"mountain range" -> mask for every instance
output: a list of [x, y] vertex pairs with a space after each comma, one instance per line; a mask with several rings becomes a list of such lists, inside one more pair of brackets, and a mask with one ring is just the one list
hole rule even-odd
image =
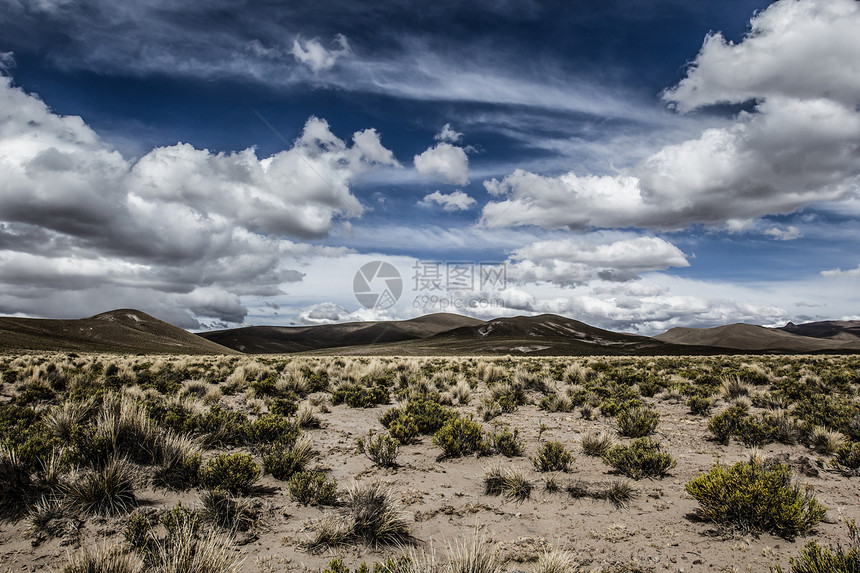
[[254, 326], [194, 334], [134, 309], [120, 309], [81, 319], [39, 319], [0, 317], [0, 351], [73, 351], [135, 353], [205, 354], [261, 354], [284, 353], [405, 355], [459, 355], [482, 354], [544, 355], [685, 355], [776, 352], [793, 353], [860, 353], [860, 321], [829, 321], [800, 324], [789, 323], [777, 329], [745, 324], [734, 324], [709, 328], [675, 328], [653, 337], [621, 333], [600, 329], [576, 320], [551, 314], [499, 318], [487, 321], [454, 314], [438, 313], [401, 321], [356, 322], [307, 326]]

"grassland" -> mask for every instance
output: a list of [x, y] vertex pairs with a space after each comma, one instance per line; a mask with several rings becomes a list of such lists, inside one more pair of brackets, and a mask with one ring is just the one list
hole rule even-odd
[[543, 358], [236, 356], [132, 356], [46, 353], [0, 355], [0, 571], [351, 571], [366, 562], [369, 569], [415, 571], [767, 571], [814, 547], [851, 547], [850, 520], [860, 517], [860, 358], [853, 356], [768, 356]]

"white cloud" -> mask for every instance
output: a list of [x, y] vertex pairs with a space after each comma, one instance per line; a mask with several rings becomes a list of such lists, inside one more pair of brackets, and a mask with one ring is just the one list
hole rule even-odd
[[709, 35], [685, 77], [677, 86], [665, 92], [664, 99], [675, 103], [680, 111], [686, 112], [702, 106], [720, 103], [736, 103], [775, 96], [796, 98], [802, 100], [829, 99], [851, 107], [860, 99], [860, 70], [857, 66], [857, 56], [860, 51], [860, 4], [853, 0], [779, 0], [752, 18], [750, 33], [738, 44], [729, 42], [719, 33]]
[[773, 227], [765, 230], [763, 233], [774, 238], [774, 239], [783, 241], [794, 240], [803, 237], [803, 232], [795, 226], [790, 225], [784, 229], [777, 227]]
[[468, 184], [468, 158], [463, 148], [445, 142], [441, 142], [414, 157], [414, 164], [417, 171], [423, 175], [440, 176], [442, 180], [453, 184], [464, 185]]
[[444, 211], [449, 212], [469, 210], [477, 201], [462, 191], [458, 190], [448, 194], [444, 194], [437, 190], [430, 194], [424, 196], [423, 200], [418, 203], [419, 205], [428, 206], [435, 204], [442, 206]]
[[0, 73], [7, 72], [15, 67], [15, 60], [13, 52], [4, 52], [0, 51]]
[[463, 133], [458, 132], [453, 129], [449, 123], [446, 123], [440, 132], [434, 136], [434, 140], [442, 142], [457, 143], [462, 139]]
[[540, 241], [516, 250], [511, 254], [507, 266], [508, 277], [519, 282], [547, 281], [564, 286], [584, 284], [597, 279], [605, 281], [628, 281], [637, 279], [642, 272], [666, 269], [670, 267], [684, 267], [690, 266], [684, 254], [675, 246], [662, 239], [654, 237], [623, 238], [609, 242], [600, 234], [574, 239]]
[[821, 271], [821, 275], [825, 277], [860, 277], [860, 264], [858, 267], [853, 269], [844, 270], [840, 268], [828, 270]]
[[[488, 192], [503, 199], [485, 206], [481, 222], [487, 226], [538, 225], [546, 228], [633, 227], [676, 229], [700, 223], [743, 229], [751, 225], [750, 219], [772, 214], [786, 214], [810, 204], [849, 200], [857, 196], [860, 189], [860, 155], [852, 151], [860, 148], [860, 70], [855, 61], [860, 42], [854, 32], [860, 25], [860, 5], [850, 0], [840, 0], [825, 8], [814, 2], [779, 1], [755, 17], [752, 31], [740, 44], [727, 46], [716, 36], [708, 40], [686, 79], [664, 96], [685, 110], [712, 103], [759, 100], [753, 113], [741, 113], [730, 127], [706, 129], [698, 138], [663, 147], [620, 175], [599, 177], [571, 172], [558, 177], [545, 177], [518, 170], [502, 179], [484, 182]], [[770, 77], [791, 78], [784, 81], [758, 82], [765, 66]], [[821, 62], [842, 62], [830, 69]]]
[[330, 230], [337, 218], [359, 216], [364, 209], [349, 187], [354, 177], [378, 165], [398, 165], [391, 152], [383, 147], [374, 129], [354, 133], [352, 145], [334, 136], [325, 120], [311, 117], [293, 147], [261, 160], [252, 148], [234, 153], [215, 153], [184, 144], [155, 148], [135, 161], [128, 160], [99, 138], [78, 116], [57, 116], [40, 99], [12, 86], [10, 78], [0, 77], [0, 140], [0, 268], [0, 311], [55, 316], [61, 299], [74, 290], [77, 314], [102, 312], [109, 305], [149, 305], [145, 309], [192, 327], [196, 324], [191, 314], [236, 323], [245, 314], [241, 296], [271, 296], [281, 292], [281, 285], [301, 280], [303, 274], [286, 266], [305, 256], [341, 256], [347, 249], [321, 247], [289, 241], [288, 236], [322, 236]]
[[301, 37], [298, 37], [294, 40], [291, 52], [296, 59], [316, 73], [327, 70], [333, 67], [339, 58], [349, 54], [351, 50], [349, 43], [346, 37], [341, 34], [337, 34], [334, 39], [335, 49], [328, 49], [324, 47], [318, 38], [303, 41]]

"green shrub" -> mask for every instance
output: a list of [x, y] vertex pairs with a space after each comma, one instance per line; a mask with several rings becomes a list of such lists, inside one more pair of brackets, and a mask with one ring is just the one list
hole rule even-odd
[[616, 421], [619, 427], [619, 431], [622, 436], [634, 438], [641, 438], [652, 434], [656, 429], [659, 423], [660, 415], [655, 411], [644, 408], [636, 408], [629, 410], [625, 410], [619, 413], [616, 417]]
[[728, 467], [717, 465], [708, 473], [692, 480], [685, 485], [686, 491], [699, 502], [701, 515], [707, 520], [744, 531], [766, 531], [789, 539], [809, 531], [825, 516], [826, 508], [817, 502], [809, 489], [805, 489], [792, 482], [790, 468], [781, 464], [766, 464], [755, 458], [747, 462], [740, 462]]
[[457, 416], [444, 424], [433, 436], [433, 443], [443, 450], [442, 458], [460, 457], [474, 453], [484, 453], [487, 449], [483, 439], [482, 427], [470, 417], [466, 418]]
[[247, 493], [259, 477], [260, 469], [249, 454], [240, 453], [221, 454], [209, 461], [203, 471], [202, 480], [205, 487], [209, 489], [226, 491], [234, 494]]
[[[790, 557], [790, 573], [857, 573], [860, 569], [860, 536], [854, 519], [849, 519], [847, 523], [849, 530], [850, 543], [847, 549], [838, 544], [835, 548], [823, 548], [814, 540], [807, 543], [798, 558]], [[771, 573], [783, 573], [782, 566], [771, 567]]]
[[293, 474], [289, 481], [288, 486], [291, 499], [304, 505], [334, 505], [337, 500], [337, 483], [335, 479], [327, 480], [324, 472], [318, 471], [304, 471]]
[[690, 413], [695, 415], [706, 416], [709, 414], [714, 402], [710, 397], [696, 396], [691, 396], [686, 402], [687, 407], [690, 409]]
[[382, 467], [397, 467], [396, 460], [400, 445], [399, 441], [393, 438], [388, 434], [375, 434], [371, 431], [366, 439], [362, 438], [357, 438], [357, 444], [360, 452], [365, 454], [375, 465]]
[[732, 406], [721, 413], [712, 417], [708, 422], [707, 427], [717, 441], [723, 445], [728, 445], [732, 437], [736, 435], [739, 428], [748, 416], [748, 410], [747, 405], [740, 405]]
[[511, 431], [507, 428], [496, 431], [489, 436], [490, 445], [493, 451], [506, 457], [515, 457], [522, 456], [524, 448], [519, 438], [518, 428]]
[[376, 385], [369, 387], [357, 384], [344, 384], [332, 392], [332, 404], [337, 405], [344, 403], [353, 408], [367, 408], [382, 404], [388, 404], [390, 400], [390, 396], [388, 388], [380, 385]]
[[301, 433], [301, 431], [298, 425], [283, 417], [273, 414], [267, 414], [250, 424], [249, 429], [249, 434], [252, 441], [257, 444], [278, 442], [291, 443], [295, 441]]
[[649, 438], [638, 438], [628, 445], [618, 444], [611, 447], [602, 457], [603, 461], [625, 476], [638, 480], [643, 478], [660, 477], [664, 476], [672, 468], [677, 464], [670, 455], [663, 452], [661, 444]]
[[568, 452], [560, 442], [554, 441], [550, 441], [541, 445], [536, 455], [532, 460], [535, 469], [540, 472], [549, 472], [560, 471], [567, 472], [574, 459], [572, 455]]
[[141, 551], [148, 549], [151, 539], [152, 525], [147, 517], [139, 511], [134, 511], [129, 517], [123, 530], [123, 535], [126, 541], [134, 550]]
[[411, 443], [417, 435], [431, 435], [435, 433], [451, 419], [457, 416], [455, 411], [440, 404], [436, 401], [424, 398], [416, 398], [407, 403], [404, 408], [391, 408], [380, 417], [380, 423], [387, 428], [392, 436], [403, 444]]
[[277, 416], [288, 417], [294, 415], [298, 409], [298, 403], [293, 397], [277, 397], [272, 399], [269, 405], [269, 412]]

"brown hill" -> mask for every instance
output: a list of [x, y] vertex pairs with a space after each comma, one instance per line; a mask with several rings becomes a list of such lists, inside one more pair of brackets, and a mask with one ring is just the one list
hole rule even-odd
[[655, 337], [656, 339], [677, 344], [702, 345], [727, 348], [745, 351], [784, 351], [788, 352], [855, 351], [860, 350], [860, 341], [850, 342], [817, 338], [795, 334], [778, 329], [774, 329], [748, 324], [732, 324], [718, 327], [700, 329], [694, 328], [677, 327]]
[[825, 321], [797, 324], [790, 322], [778, 329], [787, 332], [808, 337], [855, 342], [860, 341], [860, 320], [852, 321]]
[[495, 319], [484, 323], [457, 328], [421, 339], [362, 347], [327, 349], [325, 354], [428, 355], [490, 355], [494, 354], [531, 355], [649, 355], [672, 354], [709, 354], [725, 352], [725, 349], [717, 349], [668, 343], [644, 336], [617, 333], [600, 329], [572, 319], [550, 314], [535, 316], [522, 316]]
[[66, 320], [58, 319], [37, 319], [0, 317], [0, 350], [66, 351], [133, 353], [208, 354], [237, 354], [234, 350], [222, 346], [137, 310], [129, 309], [120, 309], [96, 315], [90, 318]]
[[481, 320], [456, 314], [438, 313], [402, 321], [359, 322], [290, 327], [274, 326], [258, 326], [200, 333], [202, 337], [227, 347], [247, 353], [288, 353], [319, 350], [336, 347], [352, 347], [420, 339], [457, 328], [483, 324]]

